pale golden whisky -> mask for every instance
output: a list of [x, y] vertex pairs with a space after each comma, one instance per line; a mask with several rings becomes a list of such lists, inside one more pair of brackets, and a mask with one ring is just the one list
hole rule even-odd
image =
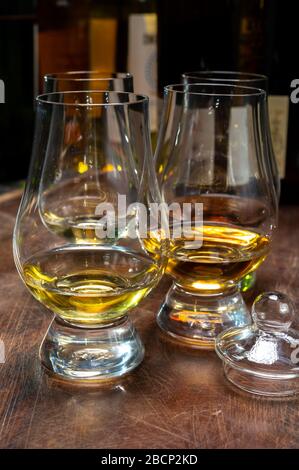
[[141, 300], [159, 280], [163, 271], [163, 267], [155, 263], [150, 257], [124, 248], [70, 245], [70, 246], [43, 252], [36, 255], [27, 261], [23, 267], [23, 275], [26, 285], [37, 299], [63, 319], [73, 324], [87, 327], [91, 327], [110, 322], [125, 315], [127, 311], [138, 304]]

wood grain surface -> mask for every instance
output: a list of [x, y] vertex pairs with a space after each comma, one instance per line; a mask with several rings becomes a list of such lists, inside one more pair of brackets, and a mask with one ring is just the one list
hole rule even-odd
[[[96, 388], [68, 386], [48, 376], [41, 368], [38, 357], [38, 349], [52, 317], [27, 291], [19, 278], [13, 263], [11, 241], [18, 201], [18, 197], [6, 197], [0, 203], [0, 248], [1, 252], [0, 275], [0, 338], [5, 344], [6, 362], [0, 365], [0, 448], [295, 448], [299, 448], [298, 399], [275, 400], [252, 397], [229, 386], [223, 375], [221, 362], [213, 352], [190, 351], [167, 341], [159, 332], [155, 323], [155, 315], [169, 284], [167, 277], [131, 314], [146, 346], [145, 359], [141, 366], [125, 379]], [[280, 290], [290, 295], [299, 307], [299, 207], [283, 207], [280, 216], [280, 225], [271, 254], [259, 271], [255, 292], [248, 299], [249, 304], [258, 292], [273, 289]]]

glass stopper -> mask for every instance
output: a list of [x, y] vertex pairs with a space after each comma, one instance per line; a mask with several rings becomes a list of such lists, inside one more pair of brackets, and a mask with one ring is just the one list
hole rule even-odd
[[288, 296], [282, 293], [273, 291], [264, 293], [258, 296], [254, 302], [252, 309], [252, 319], [259, 329], [270, 332], [281, 331], [287, 331], [293, 322], [295, 309], [294, 304]]
[[267, 396], [288, 396], [299, 394], [299, 332], [293, 324], [295, 310], [294, 305], [287, 295], [273, 291], [259, 295], [254, 302], [252, 309], [253, 325], [228, 329], [220, 334], [216, 340], [216, 352], [223, 362], [225, 375], [229, 381], [241, 389], [251, 393]]

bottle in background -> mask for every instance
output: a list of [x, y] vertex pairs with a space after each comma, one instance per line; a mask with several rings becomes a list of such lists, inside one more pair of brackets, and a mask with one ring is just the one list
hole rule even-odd
[[89, 0], [38, 0], [38, 7], [39, 43], [39, 86], [41, 91], [43, 86], [43, 76], [49, 73], [64, 72], [72, 70], [85, 70], [89, 68], [88, 42], [89, 22]]
[[[269, 77], [269, 115], [273, 147], [279, 171], [280, 178], [285, 178], [288, 131], [289, 103], [289, 88], [287, 83], [283, 86], [276, 86], [277, 76], [287, 73], [287, 70], [279, 71], [275, 71], [275, 63], [279, 58], [279, 54], [277, 48], [277, 41], [281, 33], [280, 25], [281, 21], [279, 14], [281, 1], [273, 0], [254, 0], [242, 2], [234, 0], [234, 9], [233, 13], [234, 21], [237, 27], [236, 44], [236, 61], [238, 69], [250, 72], [257, 73], [261, 71]], [[285, 198], [285, 190], [283, 196]]]
[[157, 77], [157, 31], [158, 27], [157, 4], [156, 0], [127, 0], [122, 6], [121, 22], [119, 31], [118, 52], [118, 70], [126, 70], [132, 74], [134, 78], [134, 91], [149, 96], [150, 102], [150, 119], [152, 138], [154, 144], [158, 126], [157, 96], [158, 92]]
[[117, 44], [117, 40], [119, 17], [119, 6], [117, 0], [92, 0], [91, 5], [89, 24], [89, 70], [97, 70], [110, 73], [116, 71]]
[[182, 2], [178, 0], [159, 0], [158, 5], [159, 32], [158, 37], [158, 75], [159, 93], [162, 94], [164, 86], [169, 83], [178, 83], [182, 71], [210, 70], [247, 72], [264, 74], [269, 77], [269, 109], [273, 146], [282, 180], [281, 189], [281, 203], [299, 203], [299, 144], [298, 137], [299, 115], [299, 104], [291, 103], [290, 98], [292, 80], [299, 77], [295, 48], [297, 41], [296, 33], [298, 26], [299, 5], [296, 1], [289, 4], [283, 0], [186, 0]]

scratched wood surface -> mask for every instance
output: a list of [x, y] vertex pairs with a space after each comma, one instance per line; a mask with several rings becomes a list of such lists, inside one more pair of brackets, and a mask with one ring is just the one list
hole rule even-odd
[[[143, 364], [126, 379], [101, 388], [71, 387], [54, 380], [43, 371], [38, 360], [38, 348], [51, 320], [51, 314], [33, 299], [22, 284], [16, 272], [12, 257], [11, 240], [18, 200], [17, 194], [12, 197], [5, 195], [0, 197], [0, 249], [1, 253], [0, 274], [0, 338], [5, 344], [6, 362], [0, 365], [0, 448], [295, 448], [299, 448], [298, 398], [281, 401], [251, 397], [230, 387], [223, 376], [221, 363], [214, 353], [188, 351], [166, 341], [159, 333], [155, 323], [155, 314], [169, 284], [166, 278], [132, 314], [146, 347], [146, 354]], [[272, 253], [259, 271], [255, 294], [264, 290], [275, 289], [283, 291], [299, 302], [299, 207], [283, 207], [280, 216], [280, 227], [275, 240]]]

